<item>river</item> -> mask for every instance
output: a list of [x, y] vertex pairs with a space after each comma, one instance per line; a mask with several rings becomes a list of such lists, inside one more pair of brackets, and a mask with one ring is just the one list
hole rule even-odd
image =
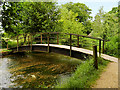
[[63, 78], [69, 77], [74, 72], [77, 67], [77, 65], [81, 64], [83, 61], [79, 59], [72, 58], [68, 56], [63, 55], [54, 53], [36, 52], [32, 53], [26, 53], [22, 52], [20, 53], [16, 53], [9, 55], [6, 56], [0, 59], [0, 88], [54, 88], [54, 87], [57, 83], [58, 82], [63, 82], [61, 81], [65, 79]]

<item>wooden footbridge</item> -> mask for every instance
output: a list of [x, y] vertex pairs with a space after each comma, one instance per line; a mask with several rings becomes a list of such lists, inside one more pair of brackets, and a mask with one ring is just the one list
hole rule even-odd
[[[88, 42], [91, 39], [93, 39], [97, 41], [98, 42], [99, 42], [97, 46], [99, 47], [97, 54], [98, 56], [111, 61], [118, 62], [118, 59], [114, 57], [104, 54], [104, 49], [105, 41], [107, 41], [102, 39], [89, 36], [80, 35], [76, 34], [63, 33], [55, 32], [51, 32], [47, 33], [41, 33], [31, 34], [27, 34], [25, 38], [24, 35], [19, 35], [13, 38], [10, 39], [16, 40], [16, 45], [18, 46], [14, 47], [8, 48], [9, 47], [7, 43], [7, 49], [11, 49], [13, 52], [28, 51], [42, 51], [53, 52], [62, 54], [77, 58], [81, 58], [80, 55], [80, 54], [93, 55], [93, 50], [89, 50], [84, 48], [81, 48], [80, 39], [80, 38], [84, 39], [82, 38], [88, 38]], [[95, 41], [91, 42], [92, 46], [94, 45], [93, 42]], [[23, 44], [24, 40], [26, 40], [25, 44], [24, 42]], [[65, 43], [63, 46], [63, 42]], [[64, 38], [61, 38], [62, 37]]]

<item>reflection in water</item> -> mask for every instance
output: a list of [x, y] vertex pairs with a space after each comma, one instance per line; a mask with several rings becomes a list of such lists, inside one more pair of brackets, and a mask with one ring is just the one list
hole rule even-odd
[[9, 88], [7, 87], [14, 88], [19, 88], [17, 87], [24, 88], [35, 88], [54, 87], [54, 84], [55, 86], [57, 80], [61, 77], [65, 77], [72, 74], [70, 73], [73, 72], [75, 69], [77, 65], [81, 63], [81, 61], [77, 59], [62, 55], [53, 53], [18, 53], [16, 54], [10, 55], [5, 58], [2, 58], [0, 61], [0, 87]]
[[0, 88], [9, 88], [9, 86], [13, 84], [14, 83], [12, 83], [10, 78], [12, 74], [10, 73], [8, 67], [10, 63], [10, 59], [6, 58], [1, 58], [0, 61]]

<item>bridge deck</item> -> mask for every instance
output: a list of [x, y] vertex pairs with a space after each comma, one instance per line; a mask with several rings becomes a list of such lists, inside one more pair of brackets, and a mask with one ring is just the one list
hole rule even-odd
[[[75, 51], [81, 52], [87, 54], [93, 55], [93, 51], [81, 48], [73, 47], [72, 46], [72, 50]], [[113, 57], [105, 54], [101, 54], [101, 57], [107, 60], [113, 61], [114, 62], [118, 62], [118, 58]], [[54, 47], [68, 49], [69, 51], [70, 47], [71, 46], [61, 45], [53, 44], [49, 44], [50, 47]], [[48, 46], [48, 44], [33, 44], [33, 46], [37, 45], [38, 46]], [[99, 56], [99, 51], [98, 54]]]

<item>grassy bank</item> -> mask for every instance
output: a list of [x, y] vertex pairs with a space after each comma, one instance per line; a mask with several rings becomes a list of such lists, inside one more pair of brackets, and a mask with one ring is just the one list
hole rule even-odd
[[99, 65], [98, 63], [98, 68], [100, 69], [96, 70], [93, 66], [93, 62], [94, 64], [93, 59], [89, 60], [84, 63], [83, 63], [79, 66], [77, 68], [74, 74], [70, 77], [63, 81], [58, 83], [56, 86], [56, 88], [91, 88], [91, 86], [95, 83], [95, 79], [96, 81], [99, 77], [101, 73], [107, 65], [109, 62], [110, 61], [106, 61], [100, 58], [98, 60]]

